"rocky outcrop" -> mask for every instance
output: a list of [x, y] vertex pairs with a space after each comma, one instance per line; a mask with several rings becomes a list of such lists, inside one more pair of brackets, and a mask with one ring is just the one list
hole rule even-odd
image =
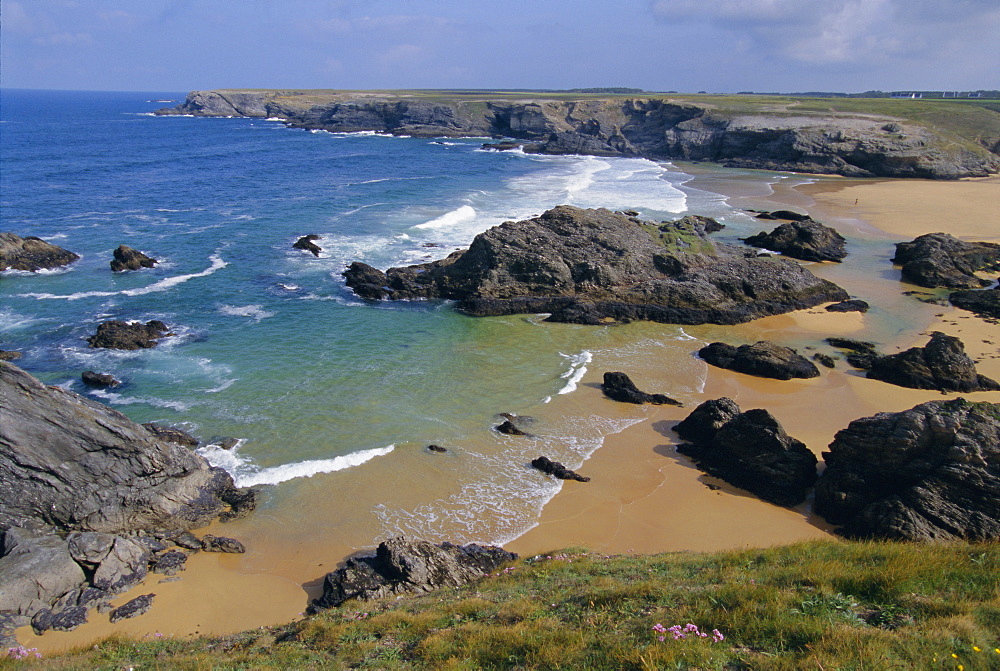
[[151, 434], [161, 440], [178, 445], [190, 448], [195, 448], [200, 444], [198, 439], [184, 431], [173, 427], [168, 427], [152, 422], [148, 422], [142, 424]]
[[31, 236], [23, 238], [13, 233], [7, 232], [0, 232], [0, 271], [11, 270], [17, 270], [34, 272], [39, 270], [54, 269], [67, 265], [79, 259], [79, 255], [44, 241], [39, 238]]
[[245, 546], [238, 540], [227, 537], [219, 537], [207, 534], [202, 539], [202, 549], [206, 552], [231, 553], [237, 553], [241, 554], [246, 552]]
[[293, 248], [310, 252], [317, 257], [321, 254], [322, 248], [313, 241], [320, 239], [320, 236], [315, 234], [309, 234], [298, 239], [292, 246]]
[[949, 301], [953, 305], [962, 309], [970, 311], [984, 318], [1000, 319], [1000, 286], [985, 290], [969, 290], [957, 291], [950, 294]]
[[677, 447], [678, 452], [690, 456], [702, 470], [735, 486], [747, 490], [767, 501], [784, 506], [796, 505], [805, 500], [806, 493], [816, 480], [817, 458], [803, 443], [787, 435], [777, 420], [767, 410], [755, 409], [742, 412], [732, 399], [723, 398], [707, 401], [699, 406], [684, 420], [672, 428], [686, 442]]
[[410, 541], [400, 536], [380, 543], [374, 556], [349, 558], [344, 567], [325, 575], [322, 596], [311, 604], [309, 611], [313, 612], [337, 606], [349, 599], [371, 600], [412, 593], [426, 592], [443, 587], [457, 587], [486, 576], [504, 564], [517, 558], [516, 554], [508, 552], [499, 547], [472, 544], [460, 546], [449, 543], [435, 544], [424, 541]]
[[912, 284], [929, 288], [977, 289], [992, 283], [988, 281], [974, 276], [977, 271], [1000, 270], [1000, 243], [965, 242], [945, 233], [932, 233], [920, 236], [910, 242], [897, 243], [893, 263], [902, 266], [902, 279]]
[[432, 263], [381, 271], [356, 261], [343, 273], [348, 286], [364, 299], [450, 299], [458, 301], [458, 308], [476, 316], [547, 312], [549, 321], [588, 323], [641, 320], [686, 324], [734, 324], [849, 297], [840, 287], [816, 277], [795, 263], [783, 259], [759, 258], [742, 248], [711, 241], [701, 224], [688, 220], [654, 223], [601, 209], [586, 210], [562, 205], [530, 220], [504, 223], [477, 236], [469, 248]]
[[113, 259], [110, 263], [111, 271], [118, 272], [129, 270], [138, 270], [142, 268], [151, 268], [155, 266], [158, 261], [139, 251], [125, 245], [121, 245], [113, 251]]
[[126, 603], [110, 612], [109, 617], [110, 622], [114, 623], [124, 619], [130, 619], [146, 613], [151, 607], [155, 594], [146, 594], [132, 599]]
[[13, 361], [21, 358], [22, 354], [21, 352], [9, 350], [0, 350], [0, 361]]
[[572, 470], [567, 468], [559, 462], [553, 461], [543, 455], [532, 460], [529, 464], [535, 469], [559, 479], [569, 480], [573, 480], [581, 482], [589, 482], [590, 478], [579, 474]]
[[651, 394], [638, 390], [628, 375], [622, 372], [606, 372], [603, 377], [602, 390], [607, 397], [617, 401], [637, 404], [670, 405], [681, 406], [682, 403], [663, 394]]
[[720, 342], [714, 342], [699, 350], [698, 355], [709, 364], [749, 375], [785, 380], [796, 378], [808, 378], [819, 377], [819, 371], [815, 365], [797, 353], [794, 349], [782, 346], [766, 341], [760, 341], [754, 344], [744, 345], [736, 347]]
[[897, 354], [875, 357], [868, 365], [867, 377], [904, 387], [920, 389], [933, 389], [945, 392], [966, 392], [1000, 390], [1000, 383], [978, 373], [972, 360], [965, 354], [964, 345], [960, 339], [940, 332], [933, 332], [929, 342], [923, 347], [914, 347]]
[[840, 532], [849, 537], [918, 541], [954, 540], [1000, 541], [1000, 404], [956, 400], [928, 402], [903, 412], [879, 414], [853, 421], [836, 435], [824, 457], [827, 468], [816, 485], [815, 511], [833, 524], [842, 525]]
[[81, 380], [86, 386], [101, 388], [111, 388], [120, 386], [121, 382], [111, 375], [88, 370], [81, 373]]
[[826, 306], [825, 310], [831, 312], [860, 312], [865, 313], [870, 309], [870, 305], [866, 301], [858, 299], [852, 299]]
[[314, 91], [269, 91], [221, 90], [190, 92], [184, 104], [157, 113], [217, 116], [281, 117], [292, 127], [343, 132], [368, 130], [394, 134], [427, 137], [451, 136], [516, 138], [523, 151], [547, 154], [582, 154], [713, 161], [727, 166], [833, 174], [861, 177], [882, 176], [951, 179], [967, 176], [983, 176], [1000, 170], [1000, 159], [989, 150], [997, 141], [978, 136], [941, 138], [932, 127], [882, 115], [799, 111], [748, 110], [744, 101], [728, 110], [721, 105], [657, 97], [571, 98], [548, 99], [536, 95], [522, 100], [484, 96], [425, 97], [378, 92], [330, 93]]
[[747, 245], [779, 252], [790, 257], [807, 261], [829, 261], [840, 262], [847, 255], [845, 238], [832, 228], [808, 219], [781, 224], [769, 233], [762, 232], [744, 239]]
[[159, 339], [173, 335], [163, 321], [153, 320], [146, 323], [113, 320], [99, 324], [95, 335], [86, 339], [90, 348], [105, 348], [127, 350], [134, 350], [155, 347]]

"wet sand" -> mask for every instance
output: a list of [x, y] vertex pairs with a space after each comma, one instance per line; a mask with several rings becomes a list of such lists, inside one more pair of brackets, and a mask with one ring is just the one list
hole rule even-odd
[[[674, 452], [677, 438], [670, 428], [704, 400], [728, 395], [744, 409], [762, 407], [770, 410], [790, 433], [819, 455], [849, 421], [883, 411], [900, 411], [925, 401], [958, 396], [901, 388], [866, 379], [842, 361], [813, 380], [773, 381], [704, 366], [704, 389], [684, 398], [687, 407], [636, 407], [604, 399], [598, 387], [605, 368], [597, 357], [575, 393], [555, 399], [547, 412], [642, 420], [610, 437], [576, 470], [593, 478], [589, 483], [567, 482], [545, 507], [535, 527], [505, 546], [526, 556], [577, 545], [609, 553], [687, 551], [766, 546], [832, 536], [829, 526], [809, 513], [808, 502], [792, 510], [772, 505], [697, 471], [686, 458]], [[869, 315], [828, 313], [820, 307], [737, 326], [684, 327], [693, 338], [691, 351], [670, 355], [691, 358], [699, 343], [722, 340], [735, 344], [765, 339], [835, 355], [842, 354], [821, 342], [830, 334], [879, 341], [887, 353], [926, 343], [928, 332], [938, 330], [961, 337], [983, 374], [1000, 380], [1000, 327], [958, 309], [923, 303], [901, 294], [910, 288], [891, 267], [892, 242], [941, 229], [966, 239], [999, 240], [1000, 178], [950, 183], [828, 179], [807, 183], [776, 184], [772, 194], [729, 194], [732, 206], [803, 210], [846, 233], [875, 241], [869, 260], [878, 272], [856, 273], [849, 257], [844, 264], [808, 264], [812, 271], [837, 283], [876, 306]], [[183, 636], [232, 632], [295, 620], [318, 590], [321, 576], [358, 549], [351, 539], [372, 537], [361, 517], [323, 520], [326, 528], [287, 529], [269, 519], [266, 508], [248, 519], [199, 531], [241, 538], [248, 545], [248, 555], [194, 554], [179, 581], [162, 582], [163, 576], [150, 576], [144, 584], [114, 600], [115, 606], [141, 594], [156, 593], [153, 609], [142, 617], [110, 625], [106, 616], [91, 613], [91, 623], [69, 633], [51, 633], [36, 638], [27, 627], [18, 631], [21, 642], [49, 654], [113, 634]], [[378, 498], [362, 468], [309, 480], [295, 503], [304, 507], [334, 497], [365, 507]], [[442, 487], [438, 463], [415, 452], [403, 461], [413, 488], [412, 501], [433, 500]], [[645, 391], [670, 393], [677, 383], [670, 358], [654, 366], [636, 363], [637, 370], [626, 370]], [[963, 395], [969, 399], [1000, 402], [1000, 391]], [[894, 328], [893, 311], [906, 311], [908, 328]], [[310, 510], [303, 522], [324, 518]], [[638, 332], [648, 337], [651, 326]]]

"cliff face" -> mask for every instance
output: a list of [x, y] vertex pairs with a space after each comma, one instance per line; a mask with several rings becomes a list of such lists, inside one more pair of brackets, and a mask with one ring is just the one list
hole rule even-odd
[[342, 132], [369, 130], [412, 136], [483, 136], [510, 137], [527, 141], [525, 151], [548, 154], [578, 154], [714, 161], [726, 166], [834, 174], [858, 177], [882, 176], [945, 179], [986, 175], [1000, 171], [1000, 158], [983, 145], [948, 142], [927, 128], [898, 118], [872, 114], [797, 114], [785, 110], [736, 113], [706, 105], [655, 98], [618, 98], [577, 100], [438, 98], [376, 93], [313, 93], [305, 91], [194, 91], [179, 107], [160, 110], [160, 114], [189, 114], [209, 116], [278, 117], [294, 127]]

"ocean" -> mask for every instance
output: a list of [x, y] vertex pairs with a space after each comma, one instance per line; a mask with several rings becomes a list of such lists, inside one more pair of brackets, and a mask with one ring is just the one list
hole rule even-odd
[[[239, 486], [262, 485], [258, 514], [231, 525], [232, 533], [260, 546], [290, 547], [305, 535], [359, 548], [403, 532], [434, 540], [506, 543], [533, 526], [543, 506], [563, 485], [531, 470], [526, 462], [542, 454], [577, 469], [607, 436], [642, 420], [648, 409], [578, 401], [585, 376], [603, 370], [640, 371], [670, 362], [672, 388], [653, 390], [698, 403], [706, 366], [691, 353], [704, 343], [680, 326], [656, 324], [598, 327], [542, 323], [540, 315], [482, 318], [463, 316], [446, 303], [364, 303], [345, 288], [340, 272], [356, 259], [381, 268], [442, 258], [493, 225], [538, 214], [558, 204], [638, 210], [647, 219], [674, 219], [689, 213], [713, 216], [728, 225], [721, 237], [733, 240], [763, 227], [679, 166], [636, 158], [549, 157], [481, 150], [482, 139], [433, 139], [291, 130], [277, 120], [156, 116], [151, 112], [184, 97], [177, 92], [111, 93], [4, 90], [2, 97], [2, 230], [44, 238], [83, 256], [67, 269], [37, 273], [7, 272], [0, 276], [0, 348], [22, 351], [18, 364], [44, 381], [102, 401], [133, 418], [184, 428], [206, 443], [198, 451], [231, 473]], [[84, 339], [107, 319], [164, 321], [175, 334], [153, 349], [126, 352], [88, 348]], [[724, 178], [751, 199], [809, 179], [782, 174], [716, 169], [703, 182]], [[120, 243], [140, 250], [161, 261], [154, 269], [112, 274], [108, 261]], [[501, 411], [532, 417], [531, 438], [508, 437], [493, 431]], [[113, 374], [125, 384], [112, 390], [87, 389], [79, 380], [84, 369]], [[291, 247], [299, 236], [319, 234], [320, 257]], [[232, 451], [218, 447], [224, 437], [240, 441]], [[429, 453], [429, 443], [448, 448], [445, 454]]]

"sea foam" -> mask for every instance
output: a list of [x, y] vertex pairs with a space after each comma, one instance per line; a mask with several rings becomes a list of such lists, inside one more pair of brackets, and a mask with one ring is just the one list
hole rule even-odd
[[261, 468], [239, 454], [239, 447], [227, 451], [213, 445], [197, 449], [213, 466], [218, 466], [229, 472], [238, 487], [248, 487], [258, 485], [276, 485], [290, 480], [343, 470], [360, 465], [377, 457], [387, 455], [395, 449], [394, 444], [386, 447], [363, 450], [328, 459], [302, 461], [273, 467]]
[[474, 220], [477, 214], [475, 209], [468, 205], [462, 205], [456, 209], [421, 224], [414, 226], [417, 229], [435, 229], [446, 228]]

